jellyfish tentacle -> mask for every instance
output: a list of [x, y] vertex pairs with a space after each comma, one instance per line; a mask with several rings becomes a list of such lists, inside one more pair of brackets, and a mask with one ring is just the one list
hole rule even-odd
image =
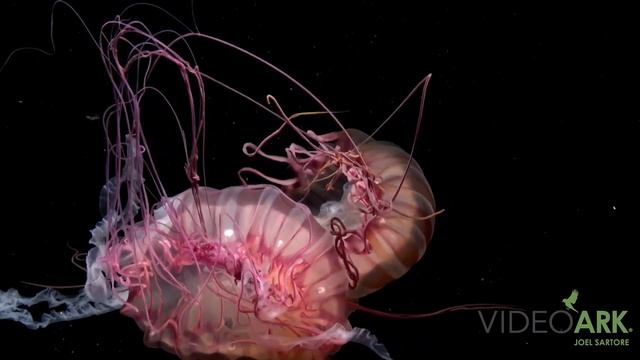
[[[121, 308], [123, 304], [116, 301], [108, 302], [96, 302], [89, 298], [84, 291], [75, 296], [66, 296], [51, 288], [47, 288], [30, 297], [26, 297], [19, 294], [17, 290], [13, 289], [6, 291], [0, 290], [0, 319], [5, 319], [19, 322], [31, 329], [37, 329], [46, 327], [51, 324], [64, 321], [70, 321], [103, 314], [117, 310]], [[33, 316], [28, 309], [40, 303], [46, 303], [50, 312], [42, 314], [40, 320], [35, 320]], [[65, 306], [65, 310], [52, 310], [61, 306]]]
[[345, 248], [345, 236], [347, 236], [347, 232], [345, 226], [339, 219], [334, 217], [331, 221], [331, 233], [335, 238], [335, 248], [338, 255], [340, 257], [347, 272], [348, 277], [350, 281], [348, 286], [352, 289], [356, 288], [357, 284], [359, 280], [359, 273], [357, 268], [354, 264]]

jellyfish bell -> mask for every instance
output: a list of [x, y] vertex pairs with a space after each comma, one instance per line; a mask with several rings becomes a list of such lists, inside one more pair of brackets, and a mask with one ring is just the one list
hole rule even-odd
[[260, 359], [323, 359], [350, 338], [351, 328], [346, 318], [346, 279], [334, 253], [331, 236], [313, 218], [306, 207], [295, 203], [275, 187], [268, 186], [226, 188], [220, 191], [201, 186], [196, 192], [189, 190], [165, 201], [156, 211], [152, 221], [129, 230], [127, 236], [121, 240], [121, 258], [126, 261], [113, 270], [126, 275], [130, 293], [121, 313], [133, 318], [144, 332], [146, 345], [165, 348], [185, 359], [218, 353], [231, 357], [247, 356]]
[[[286, 157], [264, 153], [263, 147], [282, 127], [271, 134], [258, 145], [246, 143], [243, 150], [249, 156], [261, 155], [269, 159], [288, 164], [295, 173], [295, 178], [281, 180], [270, 177], [252, 168], [241, 168], [240, 174], [248, 172], [256, 174], [281, 186], [287, 194], [310, 207], [318, 221], [334, 235], [336, 249], [351, 280], [349, 298], [356, 299], [371, 293], [403, 275], [421, 259], [433, 235], [436, 211], [434, 196], [422, 169], [411, 155], [393, 143], [376, 140], [371, 136], [357, 129], [347, 129], [320, 135], [300, 129], [292, 120], [297, 115], [287, 116], [274, 100], [284, 119], [284, 124], [293, 127], [305, 142], [307, 147], [294, 143], [285, 149]], [[425, 91], [429, 77], [422, 81]]]
[[[393, 143], [375, 140], [357, 129], [347, 129], [346, 132], [336, 132], [317, 137], [327, 141], [322, 144], [324, 148], [333, 150], [333, 155], [318, 155], [323, 159], [308, 162], [311, 166], [299, 163], [292, 168], [299, 169], [295, 186], [287, 186], [287, 193], [315, 209], [318, 221], [332, 230], [344, 247], [345, 254], [357, 273], [358, 281], [349, 293], [349, 298], [358, 298], [380, 289], [393, 280], [403, 275], [422, 257], [433, 234], [435, 219], [435, 201], [429, 184], [421, 168], [409, 154]], [[356, 143], [363, 142], [355, 145], [346, 136], [347, 132]], [[357, 147], [359, 155], [353, 150]], [[292, 157], [293, 162], [300, 160]]]
[[[329, 138], [336, 136], [336, 149], [347, 154], [354, 154], [353, 149], [357, 146], [363, 162], [354, 161], [351, 168], [346, 168], [335, 178], [330, 186], [343, 190], [340, 200], [328, 200], [321, 205], [317, 217], [322, 224], [334, 225], [334, 235], [339, 236], [352, 263], [359, 273], [359, 279], [354, 289], [349, 292], [350, 298], [358, 298], [380, 289], [393, 280], [403, 275], [422, 258], [433, 234], [435, 222], [435, 200], [430, 186], [421, 168], [411, 156], [397, 145], [388, 142], [378, 141], [355, 129], [347, 129], [348, 133], [357, 145], [347, 139], [344, 132], [329, 134]], [[310, 184], [311, 190], [317, 193], [327, 188], [327, 184]]]
[[[33, 328], [44, 327], [55, 322], [73, 320], [121, 308], [123, 314], [134, 319], [145, 334], [145, 343], [151, 347], [160, 347], [185, 359], [194, 359], [217, 354], [230, 358], [249, 357], [257, 359], [324, 359], [348, 341], [364, 344], [384, 358], [390, 358], [383, 346], [366, 329], [352, 328], [347, 319], [346, 300], [347, 280], [333, 250], [333, 240], [324, 228], [314, 220], [307, 207], [291, 200], [276, 187], [266, 186], [232, 187], [221, 190], [200, 187], [163, 200], [153, 213], [134, 226], [120, 221], [103, 221], [92, 232], [92, 248], [87, 257], [88, 273], [84, 291], [75, 297], [68, 297], [49, 289], [32, 298], [21, 297], [15, 290], [0, 293], [2, 318], [11, 318]], [[30, 306], [45, 301], [52, 307], [66, 304], [67, 310], [45, 314], [40, 321], [35, 321], [26, 310], [17, 306]]]

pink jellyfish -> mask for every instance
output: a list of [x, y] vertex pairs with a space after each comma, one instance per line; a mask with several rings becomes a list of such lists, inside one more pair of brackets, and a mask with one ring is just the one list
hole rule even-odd
[[[141, 22], [116, 20], [104, 24], [97, 43], [116, 99], [102, 117], [107, 141], [106, 182], [99, 199], [105, 216], [93, 231], [87, 256], [87, 279], [83, 291], [71, 298], [49, 288], [30, 298], [21, 296], [16, 290], [0, 291], [0, 319], [13, 319], [33, 328], [117, 310], [134, 319], [145, 335], [146, 345], [162, 348], [184, 359], [214, 358], [221, 354], [229, 358], [250, 357], [260, 359], [324, 359], [349, 341], [365, 345], [382, 358], [391, 359], [387, 351], [368, 330], [350, 326], [347, 316], [352, 309], [366, 309], [350, 301], [379, 289], [406, 271], [422, 257], [433, 232], [435, 212], [434, 198], [426, 178], [411, 154], [394, 145], [376, 140], [357, 130], [345, 129], [330, 110], [305, 87], [273, 65], [251, 53], [218, 38], [192, 32], [182, 35], [167, 30], [152, 34]], [[245, 99], [282, 120], [282, 126], [258, 145], [246, 144], [244, 150], [247, 155], [260, 155], [291, 165], [297, 177], [281, 181], [262, 175], [282, 188], [271, 185], [243, 185], [219, 190], [208, 187], [201, 157], [205, 144], [205, 84], [207, 80]], [[300, 129], [293, 120], [308, 113], [287, 115], [271, 95], [266, 98], [274, 110], [200, 70], [187, 40], [195, 37], [208, 40], [244, 54], [285, 77], [319, 104], [320, 112], [334, 119], [341, 131], [320, 135]], [[148, 93], [160, 94], [179, 128], [184, 150], [184, 169], [188, 185], [187, 190], [172, 196], [165, 189], [144, 130], [143, 101]], [[186, 93], [188, 117], [182, 120], [168, 98], [149, 81], [161, 61], [177, 68]], [[291, 145], [284, 156], [267, 155], [261, 148], [286, 126], [291, 126], [307, 146]], [[44, 301], [52, 308], [65, 305], [64, 311], [53, 310], [36, 321], [27, 308]], [[446, 309], [438, 312], [494, 307], [480, 304]], [[422, 88], [423, 105], [429, 76], [410, 95]], [[187, 45], [188, 56], [181, 55], [175, 48]], [[402, 318], [431, 316], [423, 315], [395, 315]], [[257, 169], [241, 169], [261, 175]], [[368, 312], [389, 317], [372, 309]]]
[[[257, 145], [246, 143], [243, 150], [247, 156], [260, 155], [275, 161], [289, 164], [296, 174], [294, 178], [283, 180], [272, 178], [253, 168], [242, 168], [239, 173], [253, 173], [282, 186], [286, 193], [315, 209], [316, 219], [334, 234], [336, 250], [342, 259], [350, 279], [349, 297], [356, 299], [382, 288], [391, 281], [403, 275], [422, 257], [433, 234], [435, 215], [435, 203], [431, 188], [422, 170], [412, 156], [394, 144], [377, 140], [357, 129], [347, 129], [318, 136], [312, 131], [304, 131], [294, 124], [294, 117], [286, 115], [275, 99], [271, 98], [279, 110], [284, 121], [283, 125]], [[288, 124], [301, 136], [307, 147], [293, 143], [286, 150], [286, 156], [278, 156], [265, 153], [262, 148], [283, 129]], [[417, 90], [422, 89], [422, 97], [416, 135], [422, 119], [423, 106], [430, 75], [419, 83], [398, 107], [399, 110]]]
[[[194, 60], [184, 58], [172, 48], [198, 33], [176, 36], [171, 41], [163, 42], [138, 21], [125, 22], [118, 19], [103, 25], [98, 45], [115, 94], [115, 103], [103, 115], [107, 144], [107, 180], [100, 197], [105, 216], [93, 231], [87, 258], [87, 280], [83, 291], [75, 297], [68, 297], [48, 288], [32, 298], [21, 297], [15, 290], [0, 293], [0, 317], [19, 321], [32, 328], [44, 327], [51, 323], [76, 319], [119, 309], [134, 320], [144, 332], [146, 344], [175, 353], [185, 360], [222, 354], [231, 358], [247, 356], [260, 359], [322, 359], [348, 341], [363, 343], [385, 359], [389, 354], [366, 329], [352, 328], [347, 319], [347, 299], [348, 281], [329, 230], [320, 225], [307, 207], [288, 198], [281, 190], [269, 185], [231, 187], [219, 190], [200, 185], [199, 157], [204, 141], [205, 119], [205, 78], [216, 80], [201, 73]], [[190, 189], [170, 197], [164, 189], [144, 133], [142, 103], [145, 94], [160, 91], [147, 83], [160, 61], [172, 63], [178, 70], [187, 90], [190, 116], [184, 125], [176, 115], [182, 134], [185, 153], [185, 171]], [[65, 304], [67, 309], [46, 314], [36, 321], [24, 307], [46, 301], [51, 308]], [[153, 206], [150, 199], [155, 196], [160, 199]]]

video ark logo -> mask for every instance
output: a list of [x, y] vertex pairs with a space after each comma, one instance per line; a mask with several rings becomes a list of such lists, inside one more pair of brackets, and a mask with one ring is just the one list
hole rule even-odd
[[524, 333], [543, 334], [553, 333], [565, 336], [572, 333], [575, 338], [572, 344], [577, 347], [630, 347], [630, 338], [629, 334], [633, 332], [633, 328], [626, 325], [625, 318], [628, 314], [628, 309], [607, 309], [591, 311], [576, 309], [579, 293], [575, 288], [567, 298], [561, 299], [566, 309], [550, 310], [499, 310], [487, 311], [483, 310], [477, 311], [483, 328], [487, 334], [498, 332], [504, 334], [520, 334]]

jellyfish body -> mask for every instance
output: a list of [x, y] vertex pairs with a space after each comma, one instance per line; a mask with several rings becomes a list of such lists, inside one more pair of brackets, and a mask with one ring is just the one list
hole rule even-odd
[[350, 326], [346, 318], [345, 297], [347, 282], [333, 249], [331, 236], [313, 218], [307, 208], [290, 200], [277, 188], [270, 186], [255, 187], [233, 187], [222, 190], [201, 187], [195, 192], [189, 190], [166, 201], [155, 212], [153, 221], [128, 232], [136, 238], [124, 238], [118, 256], [121, 260], [117, 271], [126, 274], [130, 295], [121, 313], [133, 318], [145, 333], [145, 342], [151, 346], [159, 346], [186, 359], [217, 353], [224, 354], [231, 358], [246, 356], [261, 359], [322, 359], [349, 339]]
[[287, 157], [278, 157], [264, 154], [259, 146], [251, 144], [245, 145], [245, 153], [252, 155], [259, 153], [273, 159], [288, 163], [296, 174], [296, 178], [279, 182], [286, 193], [311, 207], [320, 223], [334, 235], [336, 249], [341, 257], [351, 280], [350, 298], [358, 298], [380, 289], [390, 282], [406, 273], [423, 255], [432, 236], [434, 228], [435, 201], [429, 184], [421, 168], [409, 154], [393, 143], [375, 140], [357, 129], [349, 129], [317, 136], [310, 131], [300, 133], [311, 145], [311, 151], [293, 143], [286, 151]]
[[325, 202], [320, 210], [319, 219], [322, 223], [330, 223], [333, 218], [343, 219], [345, 234], [337, 233], [344, 238], [346, 250], [354, 266], [359, 270], [359, 280], [356, 287], [350, 291], [349, 296], [355, 298], [366, 295], [383, 287], [391, 281], [405, 274], [424, 254], [427, 246], [432, 237], [435, 223], [435, 203], [431, 188], [421, 168], [411, 156], [397, 145], [387, 142], [374, 140], [358, 130], [348, 129], [347, 131], [356, 142], [366, 141], [360, 145], [353, 145], [341, 131], [335, 135], [342, 151], [350, 152], [357, 146], [362, 157], [365, 167], [356, 166], [349, 168], [341, 175], [343, 184], [343, 195], [341, 200]]
[[[347, 280], [329, 230], [319, 224], [307, 207], [288, 198], [281, 190], [269, 185], [232, 187], [218, 190], [200, 186], [205, 127], [205, 78], [239, 94], [232, 88], [203, 73], [193, 59], [183, 57], [171, 47], [194, 35], [216, 40], [197, 33], [178, 35], [171, 41], [163, 42], [138, 23], [114, 21], [115, 30], [102, 31], [109, 40], [104, 46], [103, 57], [117, 96], [115, 105], [106, 117], [105, 128], [116, 136], [108, 137], [109, 156], [107, 166], [115, 168], [112, 196], [105, 196], [107, 213], [106, 240], [104, 246], [97, 246], [95, 260], [88, 270], [92, 293], [100, 295], [105, 283], [111, 285], [111, 296], [123, 298], [122, 313], [133, 318], [145, 334], [145, 342], [150, 346], [159, 346], [186, 359], [206, 357], [221, 354], [231, 358], [247, 356], [258, 359], [322, 359], [348, 341], [362, 343], [383, 358], [390, 358], [385, 349], [367, 329], [351, 328], [347, 318]], [[154, 88], [146, 83], [159, 60], [171, 62], [179, 70], [188, 94], [189, 122], [176, 118], [182, 137], [185, 154], [185, 170], [190, 187], [174, 197], [168, 195], [157, 172], [141, 119], [141, 99]], [[161, 201], [151, 207], [149, 188], [154, 189]], [[118, 296], [125, 288], [127, 297]], [[128, 53], [124, 61], [118, 54]]]
[[[411, 165], [410, 177], [398, 179], [397, 171], [385, 172], [410, 157], [400, 150], [381, 147], [359, 153], [367, 144], [356, 146], [346, 131], [314, 138], [324, 151], [312, 154], [313, 167], [298, 160], [300, 184], [307, 182], [309, 190], [318, 188], [317, 176], [327, 169], [336, 168], [329, 184], [343, 182], [343, 198], [324, 198], [315, 217], [304, 201], [296, 202], [288, 197], [300, 189], [286, 188], [287, 193], [271, 185], [233, 187], [217, 190], [200, 185], [199, 167], [204, 145], [205, 112], [205, 78], [249, 99], [231, 87], [201, 72], [194, 59], [181, 57], [172, 47], [195, 35], [214, 40], [257, 57], [223, 41], [195, 33], [177, 36], [167, 43], [160, 40], [139, 22], [115, 20], [104, 25], [98, 43], [116, 100], [103, 116], [107, 144], [106, 183], [99, 200], [104, 217], [93, 230], [87, 257], [87, 279], [83, 290], [76, 296], [65, 296], [49, 288], [31, 298], [21, 296], [14, 290], [0, 293], [0, 319], [15, 319], [33, 328], [117, 310], [134, 319], [145, 335], [148, 346], [161, 347], [187, 360], [222, 354], [233, 359], [246, 356], [259, 359], [323, 359], [350, 340], [364, 345], [386, 360], [391, 357], [367, 329], [352, 328], [347, 319], [347, 301], [386, 284], [386, 277], [398, 277], [423, 254], [433, 223], [411, 221], [419, 211], [433, 212], [433, 198], [418, 166]], [[146, 93], [161, 93], [147, 82], [160, 60], [176, 66], [186, 87], [190, 121], [181, 122], [170, 102], [162, 96], [173, 113], [183, 140], [188, 189], [174, 197], [167, 194], [154, 163], [141, 119], [142, 99]], [[46, 314], [37, 322], [25, 308], [44, 301], [52, 308], [62, 304], [68, 308]], [[349, 293], [349, 279], [355, 266], [365, 280]], [[405, 244], [408, 237], [416, 235], [415, 244]], [[400, 190], [389, 199], [392, 187], [398, 185]], [[385, 166], [381, 168], [366, 165], [378, 161]], [[395, 263], [390, 256], [404, 256]], [[407, 219], [395, 218], [394, 210]], [[410, 230], [397, 230], [406, 223]], [[153, 196], [160, 200], [154, 205], [150, 200]]]

